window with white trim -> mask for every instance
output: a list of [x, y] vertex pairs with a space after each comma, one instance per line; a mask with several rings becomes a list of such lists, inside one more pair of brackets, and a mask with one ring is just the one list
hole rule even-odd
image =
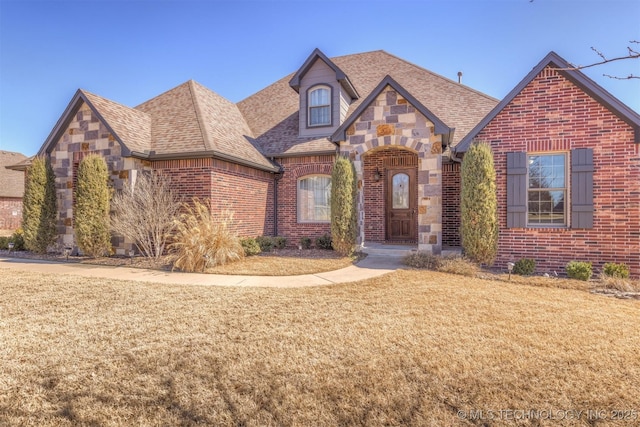
[[549, 154], [534, 154], [528, 155], [528, 176], [527, 199], [527, 224], [535, 226], [563, 226], [567, 224], [567, 213], [566, 209], [567, 193], [567, 153], [551, 153]]
[[307, 113], [309, 126], [324, 126], [331, 125], [331, 89], [327, 86], [314, 86], [308, 93], [308, 109]]
[[331, 176], [326, 175], [314, 175], [304, 177], [298, 180], [297, 191], [297, 210], [298, 222], [309, 222], [326, 223], [330, 221]]

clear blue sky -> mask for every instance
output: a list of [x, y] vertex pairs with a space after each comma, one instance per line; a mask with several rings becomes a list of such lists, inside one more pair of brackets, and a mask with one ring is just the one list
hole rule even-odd
[[[592, 45], [611, 57], [624, 55], [630, 40], [640, 40], [640, 0], [432, 0], [248, 1], [173, 1], [151, 0], [123, 1], [60, 1], [0, 0], [0, 149], [35, 154], [79, 87], [128, 106], [134, 106], [192, 78], [235, 103], [297, 69], [316, 46], [330, 57], [382, 49], [452, 79], [463, 70], [463, 83], [497, 98], [503, 97], [552, 49], [571, 63], [582, 65], [598, 61]], [[640, 80], [613, 80], [601, 74], [640, 75], [640, 60], [629, 60], [585, 70], [586, 74], [636, 111], [640, 111]]]

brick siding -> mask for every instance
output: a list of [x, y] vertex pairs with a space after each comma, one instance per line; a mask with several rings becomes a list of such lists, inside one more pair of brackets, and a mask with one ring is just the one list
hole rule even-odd
[[[631, 127], [551, 68], [547, 67], [528, 85], [480, 133], [476, 139], [490, 142], [494, 153], [497, 174], [499, 229], [499, 249], [496, 265], [503, 266], [508, 262], [526, 257], [536, 259], [539, 271], [556, 271], [561, 275], [568, 260], [591, 261], [597, 273], [605, 262], [623, 262], [629, 265], [634, 276], [640, 276], [640, 163], [639, 144], [634, 144], [634, 134]], [[577, 148], [592, 148], [595, 168], [593, 176], [594, 204], [593, 229], [549, 228], [506, 228], [506, 152], [566, 151]], [[570, 180], [570, 170], [566, 178]]]
[[447, 163], [443, 165], [443, 181], [442, 185], [443, 197], [443, 245], [456, 247], [461, 245], [460, 236], [460, 202], [461, 184], [460, 163]]
[[312, 156], [280, 158], [275, 160], [285, 169], [282, 177], [278, 182], [278, 213], [278, 235], [286, 237], [290, 246], [297, 246], [301, 237], [308, 237], [313, 240], [326, 233], [330, 234], [331, 227], [329, 223], [304, 223], [298, 222], [297, 209], [297, 183], [299, 178], [310, 175], [331, 175], [333, 165], [336, 157], [332, 155], [323, 155], [321, 156]]
[[2, 197], [0, 200], [0, 230], [14, 230], [20, 227], [22, 219], [22, 198], [14, 198]]
[[210, 200], [211, 207], [213, 212], [219, 212], [228, 211], [233, 213], [233, 228], [242, 237], [250, 236], [271, 235], [273, 231], [273, 190], [274, 174], [257, 170], [244, 166], [217, 159], [206, 158], [198, 159], [157, 161], [152, 162], [152, 168], [170, 176], [173, 184], [183, 198], [187, 201], [195, 197], [205, 200]]

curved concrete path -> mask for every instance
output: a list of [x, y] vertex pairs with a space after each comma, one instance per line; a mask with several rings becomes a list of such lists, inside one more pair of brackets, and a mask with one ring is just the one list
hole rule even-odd
[[260, 276], [228, 275], [172, 272], [117, 266], [109, 266], [59, 262], [55, 261], [0, 257], [0, 269], [5, 269], [54, 274], [64, 274], [88, 277], [114, 279], [167, 284], [255, 287], [274, 287], [289, 288], [325, 285], [357, 281], [383, 275], [401, 267], [401, 259], [396, 257], [390, 257], [378, 255], [369, 255], [358, 263], [338, 270], [314, 274], [309, 274], [294, 276]]

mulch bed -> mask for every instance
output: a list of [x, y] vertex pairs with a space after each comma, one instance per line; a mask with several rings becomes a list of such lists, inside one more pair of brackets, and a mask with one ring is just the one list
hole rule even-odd
[[[92, 258], [87, 256], [69, 256], [68, 258], [63, 254], [54, 253], [44, 254], [37, 254], [27, 251], [16, 251], [0, 250], [0, 256], [25, 259], [36, 259], [61, 262], [77, 263], [114, 266], [123, 266], [137, 268], [171, 271], [172, 267], [172, 257], [169, 255], [162, 256], [158, 261], [140, 256], [132, 257], [114, 255], [109, 257]], [[313, 259], [338, 259], [342, 257], [332, 250], [312, 249], [273, 249], [269, 252], [263, 252], [255, 256], [304, 258]]]

